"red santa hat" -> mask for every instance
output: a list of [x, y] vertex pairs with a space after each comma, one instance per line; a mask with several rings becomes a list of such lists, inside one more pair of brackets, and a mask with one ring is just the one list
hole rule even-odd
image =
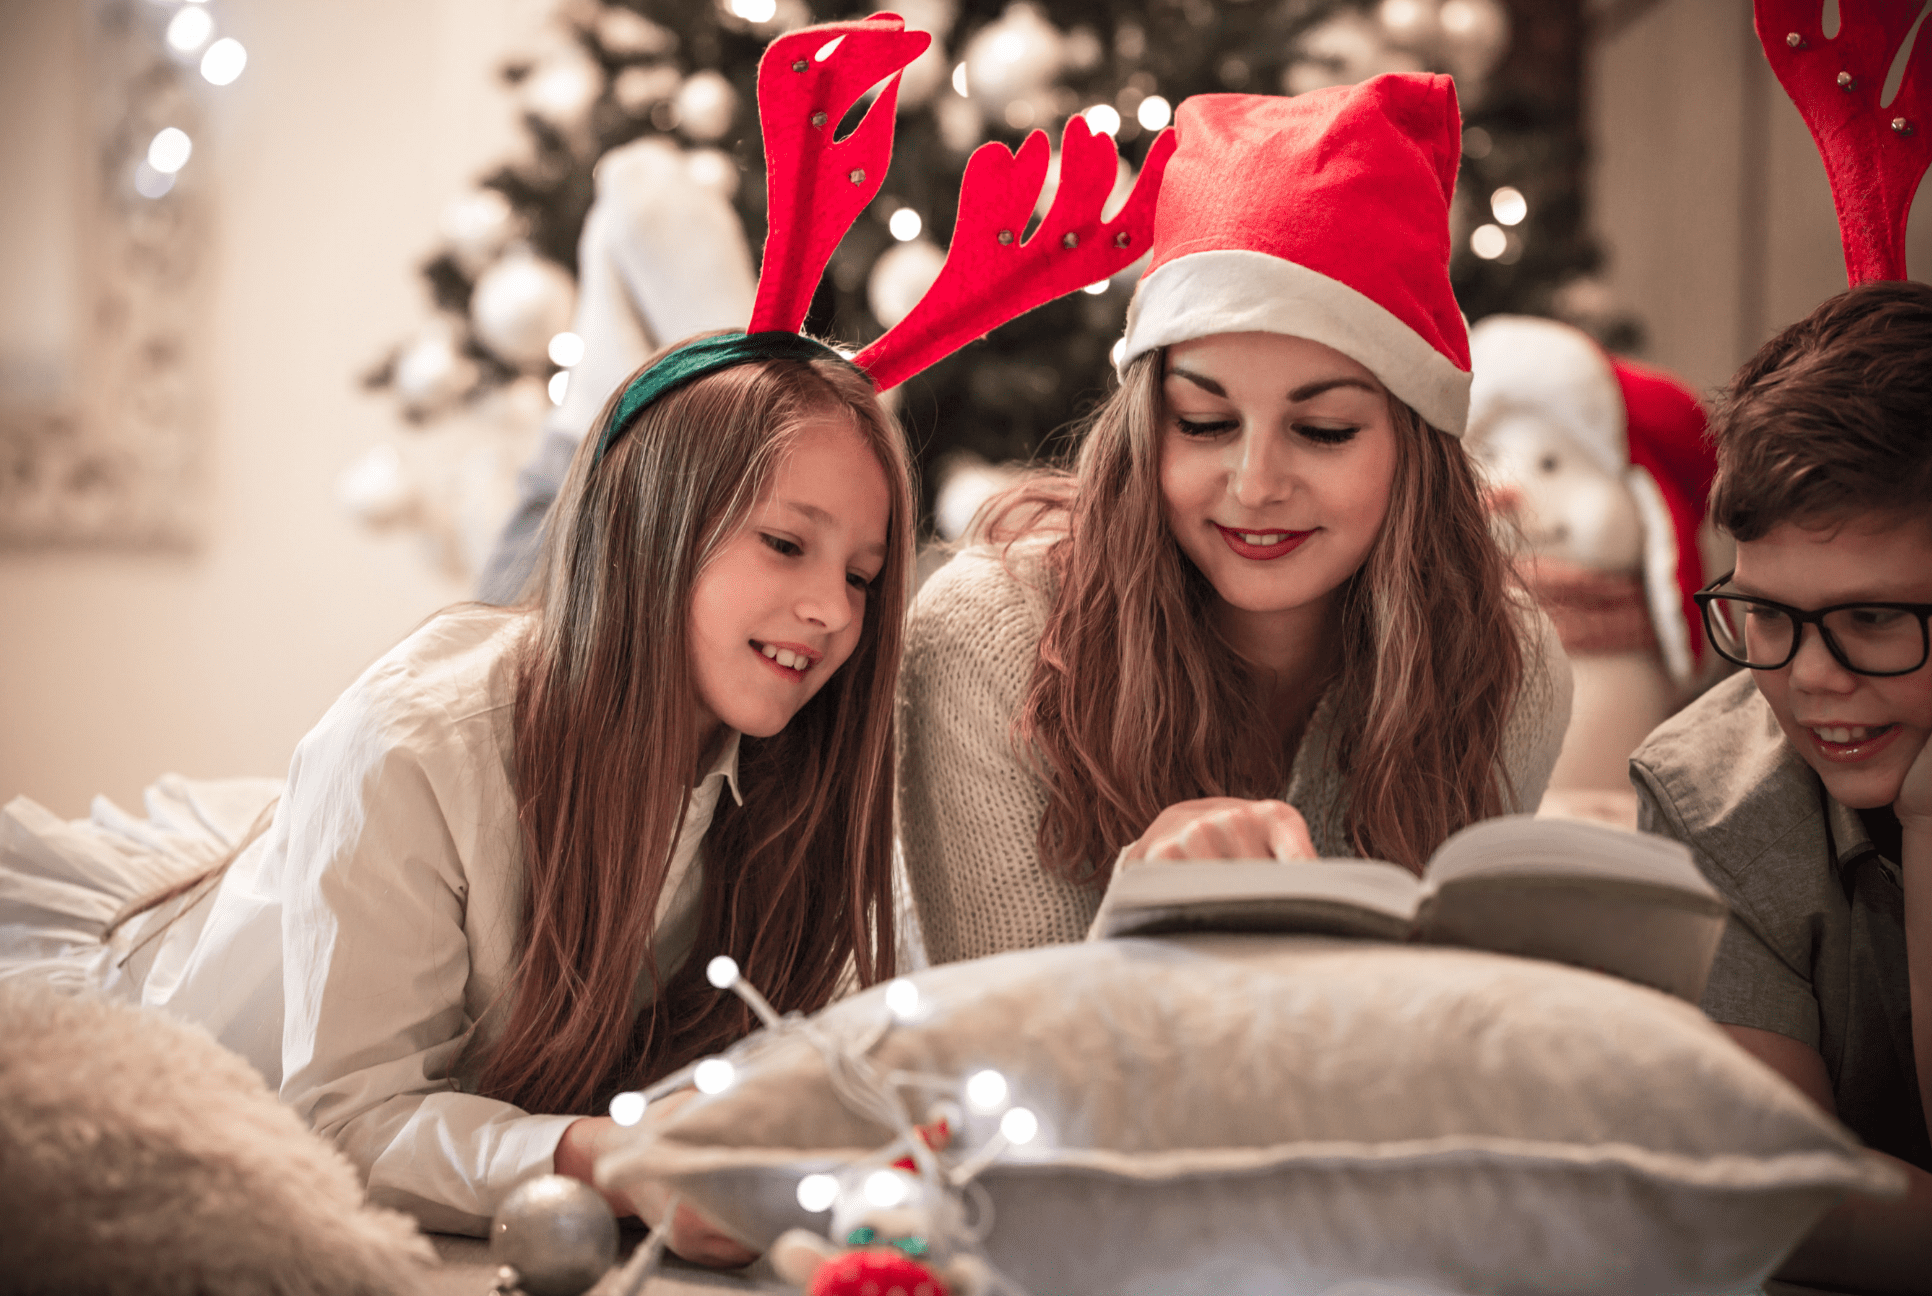
[[1694, 391], [1668, 373], [1605, 353], [1585, 332], [1555, 321], [1521, 316], [1490, 316], [1477, 323], [1470, 338], [1475, 367], [1469, 421], [1478, 426], [1505, 408], [1531, 408], [1557, 421], [1606, 474], [1623, 480], [1636, 502], [1643, 530], [1643, 575], [1650, 614], [1667, 670], [1680, 684], [1694, 681], [1705, 657], [1701, 618], [1691, 596], [1708, 582], [1697, 541], [1716, 467], [1714, 451], [1705, 438], [1705, 412]]
[[1175, 124], [1179, 140], [1156, 204], [1151, 265], [1136, 289], [1118, 365], [1152, 349], [1213, 334], [1256, 330], [1321, 341], [1363, 364], [1396, 396], [1445, 433], [1461, 436], [1467, 416], [1470, 369], [1467, 331], [1450, 286], [1448, 213], [1461, 152], [1460, 121], [1453, 81], [1446, 76], [1392, 72], [1358, 85], [1317, 90], [1294, 97], [1222, 94], [1192, 96], [1181, 103]]

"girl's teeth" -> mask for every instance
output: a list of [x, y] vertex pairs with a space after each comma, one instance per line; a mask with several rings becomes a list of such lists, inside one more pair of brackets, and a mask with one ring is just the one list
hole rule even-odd
[[776, 655], [776, 659], [781, 666], [788, 668], [794, 668], [796, 663], [795, 655], [789, 650], [779, 649]]
[[1872, 728], [1863, 726], [1840, 726], [1814, 730], [1825, 741], [1842, 744], [1865, 740], [1875, 732]]
[[770, 645], [764, 645], [761, 650], [766, 657], [775, 659], [778, 653], [777, 649]]
[[1280, 543], [1285, 539], [1285, 535], [1273, 534], [1267, 535], [1248, 533], [1244, 533], [1243, 538], [1245, 542], [1255, 546], [1268, 546]]

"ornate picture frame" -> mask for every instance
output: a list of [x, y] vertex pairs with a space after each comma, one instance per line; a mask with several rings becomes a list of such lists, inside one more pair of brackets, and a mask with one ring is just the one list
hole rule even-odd
[[172, 125], [196, 136], [200, 118], [187, 67], [170, 56], [154, 7], [137, 0], [38, 0], [35, 21], [52, 57], [75, 61], [46, 83], [67, 87], [43, 118], [81, 144], [80, 156], [57, 159], [45, 185], [11, 200], [64, 205], [54, 219], [70, 221], [79, 263], [62, 279], [76, 298], [64, 313], [74, 322], [53, 383], [6, 382], [8, 356], [0, 355], [0, 548], [192, 549], [199, 537], [199, 463], [206, 404], [204, 393], [210, 203], [209, 169], [201, 158], [158, 197], [144, 196], [135, 186], [136, 170], [157, 132]]

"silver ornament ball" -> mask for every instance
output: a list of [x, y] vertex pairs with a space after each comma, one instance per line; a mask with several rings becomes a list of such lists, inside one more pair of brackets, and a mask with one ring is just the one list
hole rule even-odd
[[618, 1229], [613, 1214], [601, 1195], [588, 1185], [568, 1177], [551, 1174], [522, 1183], [506, 1197], [493, 1218], [491, 1230], [491, 1260], [515, 1269], [520, 1289], [529, 1296], [578, 1296], [596, 1283], [615, 1262]]

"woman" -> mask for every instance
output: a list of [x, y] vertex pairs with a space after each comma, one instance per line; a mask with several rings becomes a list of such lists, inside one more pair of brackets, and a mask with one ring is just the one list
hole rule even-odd
[[1450, 832], [1489, 815], [1536, 808], [1569, 714], [1568, 667], [1547, 624], [1517, 592], [1460, 442], [1469, 383], [1466, 332], [1448, 283], [1448, 207], [1460, 152], [1460, 123], [1448, 78], [1399, 74], [1293, 98], [1214, 94], [1184, 101], [1156, 215], [1154, 245], [1118, 357], [1122, 382], [1089, 424], [1072, 471], [1025, 484], [993, 510], [981, 538], [923, 588], [912, 615], [902, 690], [901, 838], [929, 955], [940, 962], [1082, 937], [1118, 859], [1370, 855], [1417, 869]]

